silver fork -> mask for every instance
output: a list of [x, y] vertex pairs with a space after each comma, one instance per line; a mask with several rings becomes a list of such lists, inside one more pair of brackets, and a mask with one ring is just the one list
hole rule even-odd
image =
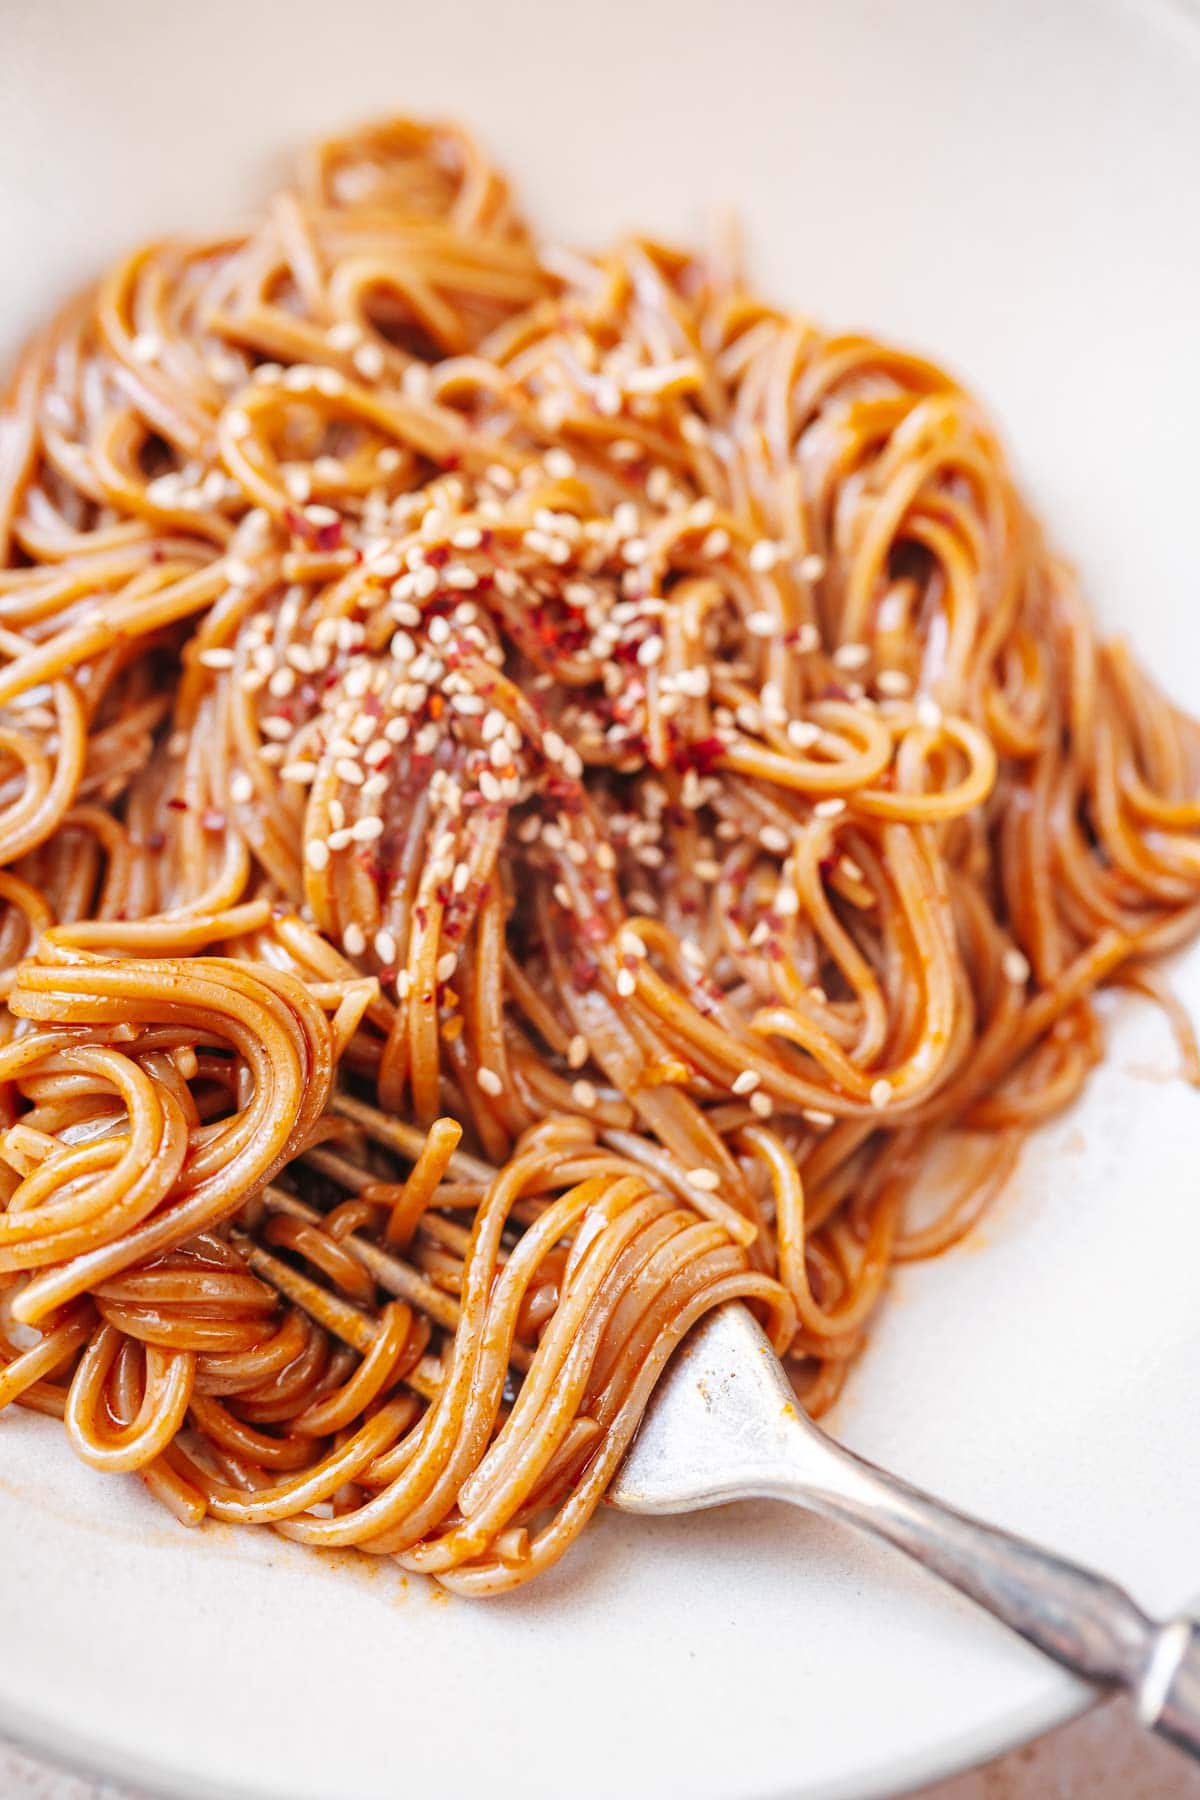
[[1149, 1619], [1119, 1585], [1021, 1538], [972, 1519], [838, 1445], [805, 1416], [766, 1337], [745, 1306], [730, 1304], [707, 1316], [676, 1352], [607, 1496], [611, 1504], [629, 1513], [677, 1514], [751, 1498], [783, 1499], [887, 1541], [962, 1592], [1079, 1677], [1103, 1688], [1130, 1690], [1142, 1723], [1200, 1758], [1200, 1624], [1182, 1617], [1163, 1623]]

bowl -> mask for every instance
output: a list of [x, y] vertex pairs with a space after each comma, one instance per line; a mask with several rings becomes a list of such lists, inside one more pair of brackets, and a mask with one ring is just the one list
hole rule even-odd
[[[59, 297], [140, 236], [240, 217], [304, 138], [389, 109], [458, 116], [474, 124], [550, 234], [585, 242], [635, 224], [669, 235], [696, 234], [713, 204], [737, 206], [764, 289], [819, 317], [927, 349], [985, 395], [1052, 536], [1077, 563], [1105, 625], [1126, 632], [1181, 702], [1200, 707], [1200, 629], [1195, 550], [1195, 420], [1200, 414], [1200, 13], [1170, 0], [910, 0], [908, 5], [642, 0], [582, 8], [542, 3], [209, 0], [204, 7], [165, 7], [157, 0], [9, 0], [0, 70], [0, 335], [8, 352]], [[77, 1463], [47, 1421], [24, 1413], [0, 1418], [0, 1729], [59, 1757], [172, 1794], [365, 1800], [434, 1786], [443, 1794], [750, 1800], [887, 1793], [991, 1754], [1081, 1708], [1088, 1693], [929, 1580], [831, 1527], [766, 1506], [656, 1523], [604, 1516], [549, 1578], [502, 1602], [467, 1603], [363, 1558], [315, 1556], [267, 1535], [176, 1527], [132, 1480], [106, 1481]], [[1152, 1609], [1179, 1609], [1200, 1593], [1200, 1323], [1195, 1155], [1200, 1108], [1161, 1019], [1141, 1002], [1107, 1002], [1111, 1052], [1078, 1107], [1031, 1142], [1004, 1197], [961, 1250], [903, 1272], [832, 1423], [852, 1446], [959, 1504], [1110, 1571]], [[1177, 989], [1200, 1011], [1200, 956], [1174, 966]]]

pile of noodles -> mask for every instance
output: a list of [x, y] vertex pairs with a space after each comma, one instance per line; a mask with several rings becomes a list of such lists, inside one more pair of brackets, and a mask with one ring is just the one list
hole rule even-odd
[[[1200, 736], [1117, 644], [1100, 644], [1067, 570], [1047, 552], [980, 409], [936, 366], [861, 337], [833, 337], [753, 296], [725, 247], [697, 255], [631, 237], [599, 257], [539, 246], [494, 171], [461, 131], [397, 120], [318, 146], [250, 235], [146, 245], [58, 315], [25, 350], [6, 391], [0, 428], [0, 1398], [61, 1417], [73, 1450], [98, 1469], [132, 1471], [181, 1519], [263, 1523], [313, 1546], [360, 1546], [475, 1595], [511, 1588], [557, 1558], [597, 1505], [673, 1347], [703, 1311], [732, 1296], [754, 1304], [813, 1412], [834, 1399], [897, 1261], [934, 1253], [966, 1232], [1010, 1170], [1025, 1132], [1074, 1098], [1103, 1049], [1096, 990], [1119, 981], [1174, 1005], [1151, 966], [1200, 925]], [[933, 1221], [908, 1207], [932, 1151], [955, 1135], [961, 1181]]]

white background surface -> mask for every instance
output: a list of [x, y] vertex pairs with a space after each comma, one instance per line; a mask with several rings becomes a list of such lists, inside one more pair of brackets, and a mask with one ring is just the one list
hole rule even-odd
[[[694, 231], [711, 201], [740, 203], [766, 288], [841, 324], [861, 324], [929, 349], [969, 375], [993, 403], [1054, 535], [1078, 560], [1103, 616], [1128, 627], [1179, 698], [1200, 707], [1200, 599], [1195, 551], [1196, 418], [1200, 418], [1200, 32], [1171, 0], [838, 1], [610, 0], [601, 10], [533, 0], [289, 0], [287, 7], [237, 0], [174, 8], [153, 0], [6, 0], [0, 77], [0, 334], [11, 337], [129, 238], [170, 225], [222, 222], [264, 183], [272, 155], [315, 131], [391, 105], [469, 116], [511, 170], [535, 215], [568, 239], [638, 224]], [[264, 1538], [180, 1531], [131, 1483], [100, 1479], [75, 1463], [45, 1420], [4, 1416], [0, 1430], [0, 1723], [214, 1792], [381, 1795], [405, 1787], [537, 1797], [688, 1794], [690, 1800], [857, 1793], [931, 1773], [1066, 1713], [1076, 1694], [1023, 1647], [889, 1558], [819, 1524], [764, 1509], [664, 1523], [605, 1520], [543, 1584], [511, 1601], [477, 1608]], [[853, 1446], [972, 1509], [1090, 1560], [1161, 1610], [1200, 1596], [1195, 1500], [1200, 1489], [1200, 1208], [1196, 1204], [1197, 1097], [1169, 1079], [1175, 1055], [1160, 1021], [1129, 1007], [1085, 1108], [1045, 1133], [971, 1247], [904, 1276], [835, 1424]], [[1193, 955], [1178, 980], [1200, 1008], [1200, 962]]]

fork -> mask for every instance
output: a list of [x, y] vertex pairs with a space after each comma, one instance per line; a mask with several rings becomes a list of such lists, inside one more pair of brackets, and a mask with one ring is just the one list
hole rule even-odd
[[785, 1500], [889, 1542], [990, 1612], [1040, 1650], [1097, 1688], [1130, 1690], [1140, 1722], [1200, 1758], [1200, 1624], [1182, 1616], [1163, 1623], [1149, 1618], [1119, 1585], [1013, 1534], [975, 1520], [841, 1447], [803, 1414], [778, 1358], [751, 1313], [741, 1304], [725, 1304], [701, 1322], [676, 1351], [606, 1497], [618, 1509], [641, 1514], [677, 1514], [756, 1497]]

